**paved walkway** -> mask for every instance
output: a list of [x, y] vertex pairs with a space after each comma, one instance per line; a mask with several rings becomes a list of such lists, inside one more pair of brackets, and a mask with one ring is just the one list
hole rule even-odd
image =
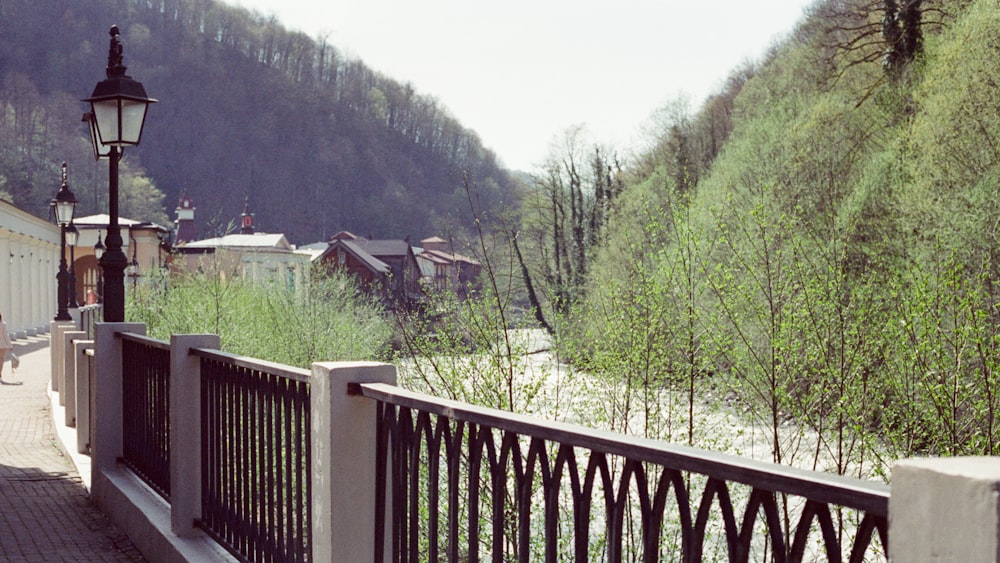
[[20, 368], [12, 375], [10, 362], [5, 363], [0, 391], [0, 561], [37, 563], [66, 562], [145, 561], [128, 537], [90, 503], [87, 489], [79, 472], [59, 441], [52, 420], [52, 406], [47, 390], [50, 378], [50, 356], [48, 336], [15, 341], [15, 351], [21, 358]]

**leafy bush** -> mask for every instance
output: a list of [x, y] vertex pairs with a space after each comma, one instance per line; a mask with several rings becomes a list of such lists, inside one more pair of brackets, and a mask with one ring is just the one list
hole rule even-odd
[[368, 360], [379, 358], [389, 342], [391, 331], [389, 325], [381, 316], [381, 308], [359, 292], [353, 280], [344, 275], [312, 269], [308, 272], [303, 287], [292, 290], [277, 282], [255, 283], [242, 278], [200, 274], [148, 279], [136, 286], [129, 296], [128, 316], [130, 321], [145, 322], [151, 336], [165, 340], [172, 334], [212, 333], [220, 335], [223, 350], [228, 352], [305, 368], [315, 361]]

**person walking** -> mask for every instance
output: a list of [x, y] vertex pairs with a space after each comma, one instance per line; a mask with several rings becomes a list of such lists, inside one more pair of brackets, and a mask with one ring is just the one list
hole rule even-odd
[[3, 373], [3, 365], [9, 355], [13, 360], [13, 344], [10, 338], [6, 323], [3, 320], [1, 312], [0, 315], [0, 381], [2, 381]]

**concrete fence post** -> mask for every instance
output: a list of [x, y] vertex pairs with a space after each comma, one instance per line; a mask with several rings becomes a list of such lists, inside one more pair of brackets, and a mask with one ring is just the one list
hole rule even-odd
[[[51, 376], [51, 388], [53, 392], [60, 392], [64, 375], [63, 354], [63, 343], [62, 332], [66, 330], [76, 330], [75, 323], [64, 321], [50, 321], [50, 364], [52, 373]], [[60, 405], [64, 403], [60, 395]]]
[[76, 395], [77, 359], [75, 341], [86, 338], [86, 333], [78, 330], [64, 330], [62, 334], [63, 362], [64, 375], [60, 395], [60, 404], [65, 405], [64, 416], [64, 424], [68, 427], [76, 427], [77, 405]]
[[325, 362], [313, 364], [310, 384], [311, 406], [312, 486], [312, 561], [373, 561], [375, 541], [381, 541], [386, 547], [386, 561], [391, 557], [391, 535], [388, 527], [384, 538], [375, 538], [376, 403], [368, 399], [347, 394], [350, 383], [396, 383], [396, 369], [394, 365], [371, 362]]
[[890, 502], [889, 527], [890, 558], [896, 562], [921, 562], [934, 563], [957, 562], [1000, 563], [1000, 457], [957, 457], [946, 458], [909, 459], [900, 462], [893, 468]]
[[94, 348], [94, 340], [77, 340], [74, 344], [76, 364], [76, 408], [77, 452], [83, 454], [90, 454], [91, 414], [90, 362], [85, 352]]
[[220, 338], [216, 335], [207, 334], [203, 335], [172, 335], [170, 357], [170, 437], [171, 531], [182, 538], [200, 535], [200, 531], [194, 527], [194, 520], [201, 518], [201, 391], [200, 358], [189, 353], [192, 348], [220, 349]]
[[145, 335], [146, 327], [144, 323], [98, 323], [95, 344], [96, 379], [94, 392], [95, 402], [94, 407], [95, 413], [92, 445], [92, 496], [100, 506], [102, 487], [107, 486], [105, 475], [117, 469], [117, 460], [123, 456], [123, 411], [122, 380], [123, 376], [122, 355], [122, 340], [115, 335], [120, 332], [128, 332]]

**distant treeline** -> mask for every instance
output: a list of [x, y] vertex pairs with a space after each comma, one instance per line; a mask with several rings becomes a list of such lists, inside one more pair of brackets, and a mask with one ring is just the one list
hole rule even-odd
[[[459, 233], [473, 221], [457, 211], [465, 208], [461, 177], [468, 172], [486, 203], [511, 199], [513, 182], [489, 149], [431, 96], [418, 93], [415, 85], [401, 84], [344, 55], [326, 40], [283, 28], [275, 18], [210, 0], [144, 2], [138, 1], [87, 0], [70, 5], [53, 0], [14, 0], [0, 4], [0, 105], [7, 106], [3, 120], [18, 119], [22, 131], [28, 115], [45, 115], [61, 121], [58, 134], [83, 136], [78, 99], [86, 97], [104, 73], [109, 25], [121, 26], [128, 72], [161, 102], [152, 108], [141, 146], [129, 155], [135, 174], [145, 173], [164, 195], [167, 214], [184, 191], [196, 201], [198, 222], [205, 235], [216, 234], [237, 218], [248, 198], [261, 229], [286, 233], [293, 242], [311, 242], [344, 228], [383, 237]], [[42, 131], [32, 122], [30, 140], [8, 145], [17, 154], [0, 158], [0, 174], [8, 180], [0, 189], [12, 195], [19, 205], [43, 212], [30, 179], [67, 160], [98, 208], [104, 205], [100, 170], [87, 162], [81, 147], [65, 147], [51, 126]]]

